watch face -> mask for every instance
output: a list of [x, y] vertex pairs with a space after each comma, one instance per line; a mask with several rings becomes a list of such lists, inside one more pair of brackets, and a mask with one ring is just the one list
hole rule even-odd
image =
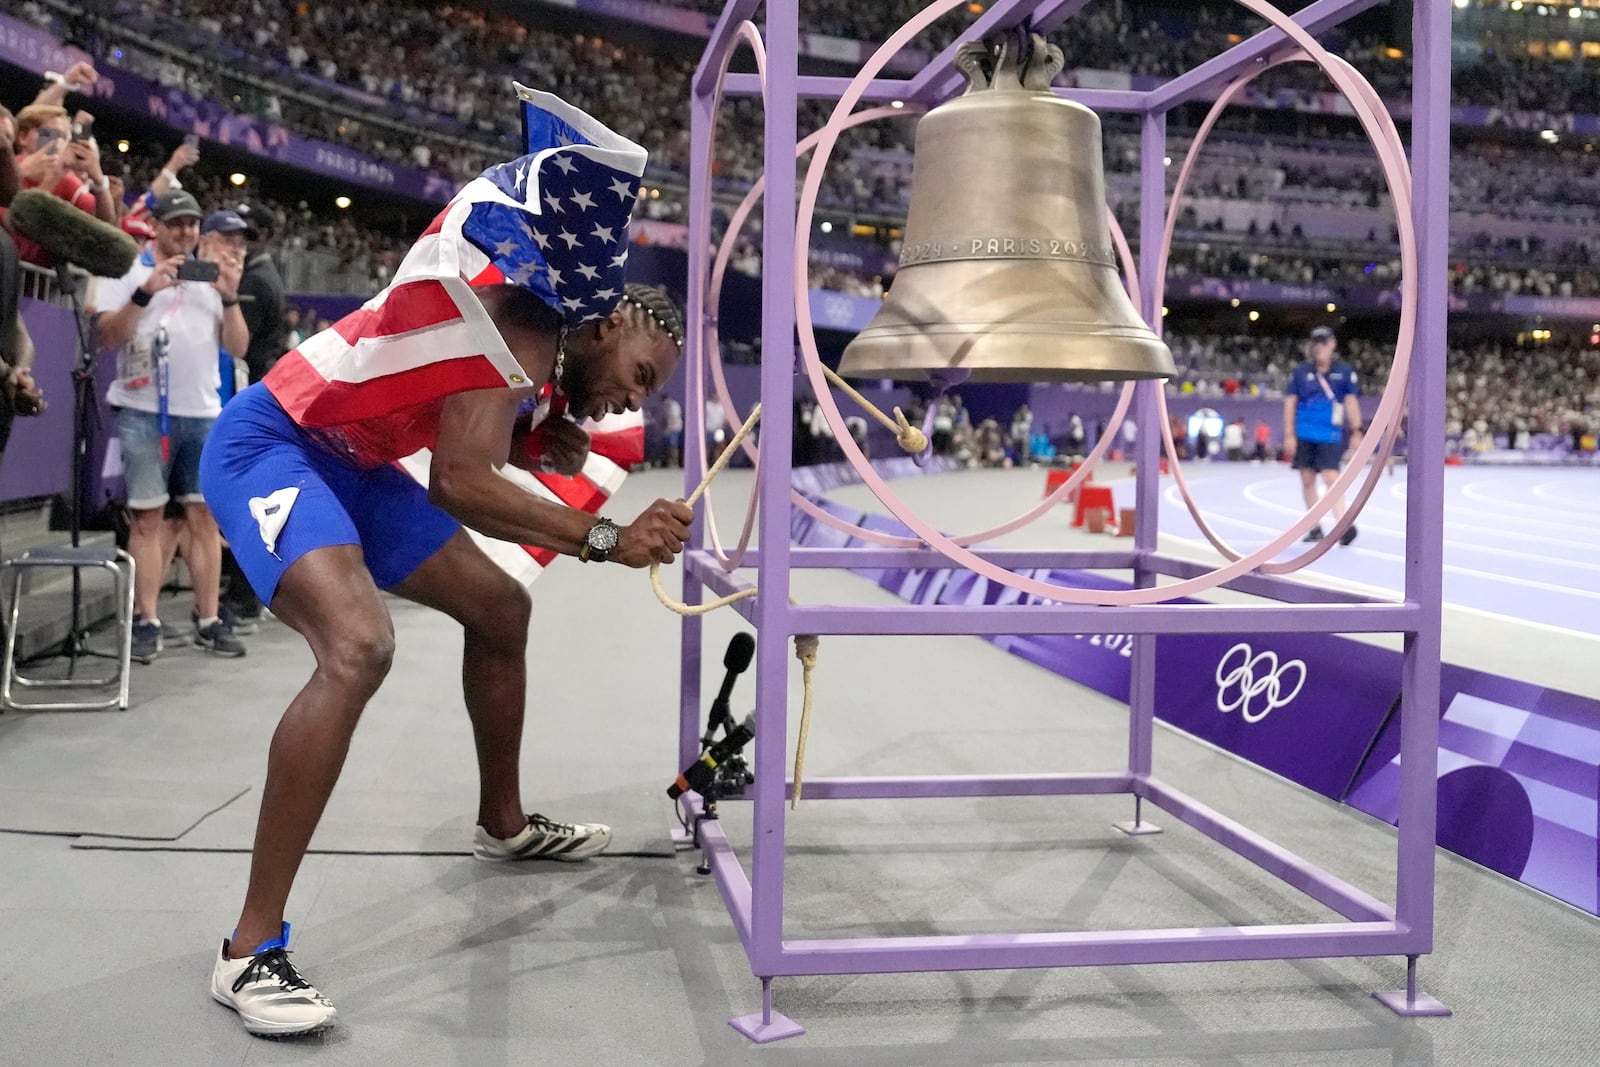
[[592, 547], [601, 552], [609, 552], [617, 546], [619, 535], [617, 527], [611, 523], [602, 521], [591, 528], [587, 539]]

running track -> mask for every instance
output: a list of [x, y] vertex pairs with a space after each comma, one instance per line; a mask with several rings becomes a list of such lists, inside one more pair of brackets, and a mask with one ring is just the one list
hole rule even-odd
[[[1447, 604], [1596, 635], [1600, 629], [1600, 470], [1565, 468], [1445, 468], [1444, 599]], [[1213, 530], [1236, 549], [1256, 549], [1305, 511], [1297, 475], [1282, 465], [1204, 464], [1184, 468], [1192, 491]], [[1354, 545], [1336, 547], [1309, 568], [1309, 572], [1399, 593], [1403, 586], [1406, 467], [1385, 478], [1357, 520], [1360, 535]], [[1170, 478], [1163, 478], [1161, 525], [1162, 533], [1190, 541], [1210, 551]], [[1130, 483], [1117, 485], [1119, 502], [1131, 489]]]

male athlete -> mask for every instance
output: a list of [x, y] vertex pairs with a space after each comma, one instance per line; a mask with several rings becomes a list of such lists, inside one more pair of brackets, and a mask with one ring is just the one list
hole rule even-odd
[[[681, 501], [658, 500], [627, 526], [535, 497], [497, 473], [504, 464], [576, 474], [588, 452], [588, 436], [571, 422], [552, 417], [532, 431], [519, 416], [546, 385], [554, 386], [577, 418], [634, 411], [673, 374], [683, 341], [682, 321], [662, 291], [622, 283], [629, 219], [646, 152], [557, 98], [520, 87], [530, 155], [489, 169], [462, 190], [407, 255], [390, 286], [361, 309], [304, 342], [225, 408], [204, 450], [201, 487], [243, 570], [271, 612], [305, 637], [316, 658], [316, 671], [289, 706], [272, 740], [248, 887], [239, 923], [216, 957], [210, 993], [238, 1012], [248, 1032], [269, 1037], [311, 1033], [334, 1024], [335, 1008], [288, 960], [284, 909], [294, 877], [342, 767], [357, 721], [391, 666], [395, 634], [380, 589], [443, 611], [465, 627], [463, 686], [481, 773], [474, 854], [485, 860], [582, 859], [607, 847], [610, 828], [526, 814], [518, 779], [530, 603], [526, 591], [475, 546], [462, 526], [508, 541], [633, 568], [672, 562], [683, 546], [693, 514]], [[433, 451], [426, 490], [394, 464], [425, 447]]]

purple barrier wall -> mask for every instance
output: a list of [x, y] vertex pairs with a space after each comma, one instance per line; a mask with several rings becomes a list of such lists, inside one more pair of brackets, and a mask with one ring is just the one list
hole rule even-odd
[[[1174, 726], [1322, 794], [1394, 823], [1398, 810], [1400, 653], [1337, 636], [1265, 633], [1252, 635], [1165, 635], [1157, 644], [1157, 715]], [[1448, 664], [1443, 671], [1438, 842], [1448, 849], [1579, 907], [1600, 915], [1600, 702]], [[995, 636], [990, 641], [1029, 661], [1119, 700], [1127, 700], [1133, 641], [1127, 634]], [[962, 570], [861, 570], [862, 576], [915, 603], [1029, 603], [1031, 598]], [[851, 540], [799, 513], [790, 527], [797, 543], [810, 547], [840, 547]], [[903, 534], [909, 532], [895, 520], [818, 499], [831, 513], [870, 528]], [[1129, 588], [1128, 584], [1080, 572], [1048, 571], [1033, 576], [1078, 588]]]
[[71, 452], [73, 439], [73, 401], [71, 373], [76, 360], [77, 338], [71, 311], [32, 300], [22, 300], [20, 310], [38, 352], [34, 374], [49, 405], [43, 416], [16, 419], [0, 468], [0, 503], [55, 495], [66, 492], [70, 485]]

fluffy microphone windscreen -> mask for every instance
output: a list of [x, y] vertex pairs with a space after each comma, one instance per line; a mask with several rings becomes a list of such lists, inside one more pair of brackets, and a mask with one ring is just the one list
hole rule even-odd
[[77, 265], [92, 274], [105, 277], [120, 277], [128, 272], [138, 254], [138, 246], [131, 236], [42, 189], [31, 189], [18, 192], [12, 201], [9, 217], [12, 229], [42, 246], [58, 260]]

